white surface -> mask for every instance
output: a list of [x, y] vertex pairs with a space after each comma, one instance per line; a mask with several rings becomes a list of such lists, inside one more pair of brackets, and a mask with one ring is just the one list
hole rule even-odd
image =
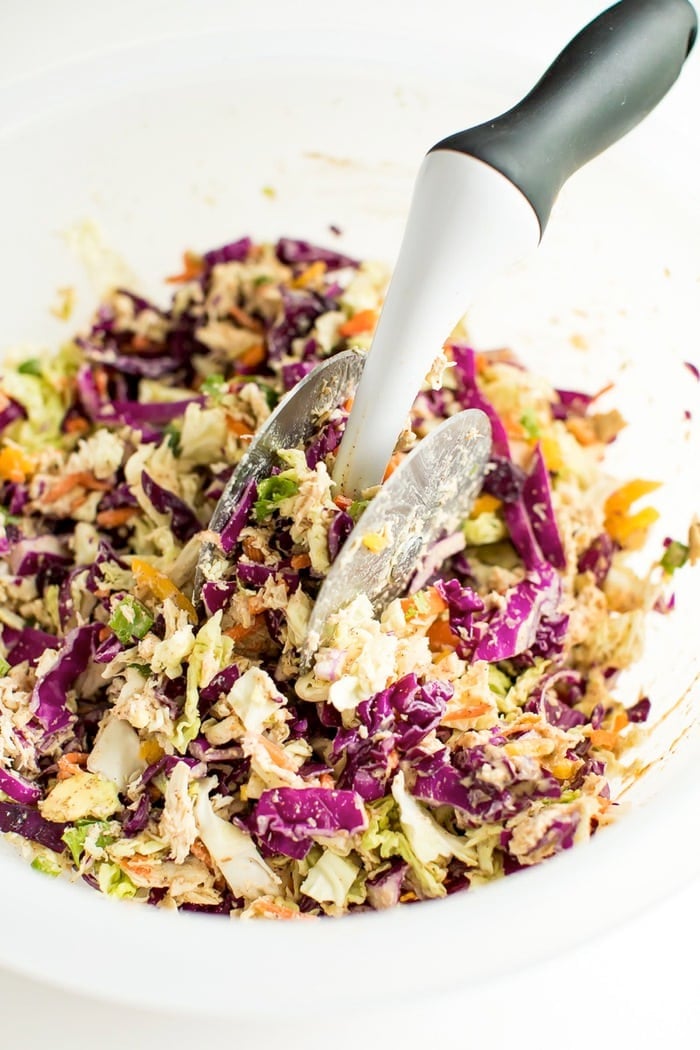
[[[419, 969], [440, 976], [440, 946], [416, 959], [393, 952], [391, 940], [357, 965], [356, 985], [347, 989], [347, 1008], [333, 1025], [310, 1012], [306, 1021], [289, 1024], [275, 1014], [275, 994], [270, 995], [269, 1022], [253, 1024], [167, 1018], [83, 1001], [7, 974], [0, 982], [2, 1033], [8, 1044], [35, 1047], [123, 1046], [127, 1038], [136, 1048], [161, 1038], [173, 1050], [197, 1043], [231, 1042], [243, 1046], [330, 1046], [433, 1045], [447, 1037], [457, 1046], [534, 1047], [553, 1042], [570, 1046], [654, 1046], [662, 1037], [671, 1045], [692, 1045], [692, 1033], [700, 1021], [700, 1010], [684, 949], [700, 936], [699, 881], [606, 936], [594, 921], [595, 939], [530, 970], [476, 987], [463, 995], [459, 1008], [437, 1002], [401, 1006], [399, 1015], [362, 1017], [362, 1003], [386, 974]], [[0, 11], [0, 82], [68, 58], [69, 54], [84, 55], [161, 35], [164, 21], [174, 39], [241, 24], [270, 29], [263, 4], [257, 14], [238, 3], [181, 4], [125, 0], [115, 7], [77, 2], [61, 5], [5, 1]], [[564, 6], [548, 0], [527, 11], [528, 30], [537, 51], [548, 57], [588, 18], [599, 11], [599, 3], [571, 2]], [[380, 5], [384, 27], [393, 11], [401, 33], [417, 32], [425, 19], [453, 34], [455, 24], [467, 30], [467, 16], [483, 18], [481, 4], [437, 2], [407, 7], [393, 2]], [[356, 42], [368, 20], [366, 6], [328, 2], [289, 6], [288, 25], [304, 20], [317, 31], [346, 36]], [[304, 958], [270, 959], [270, 975], [259, 980], [270, 988], [276, 973], [286, 986], [298, 979], [306, 984], [341, 961], [309, 954]], [[65, 902], [66, 943], [82, 943], [86, 975], [97, 966], [98, 950], [108, 955], [111, 947], [98, 939], [99, 920], [82, 930]], [[697, 121], [692, 108], [698, 97], [698, 61], [687, 70], [687, 90], [670, 98], [664, 112], [668, 124]], [[591, 881], [584, 900], [572, 894], [570, 914], [556, 921], [579, 930], [586, 903], [605, 902], [611, 889]], [[673, 869], [674, 840], [649, 842], [648, 850], [662, 879], [666, 863]], [[520, 6], [499, 1], [490, 4], [488, 18], [496, 35], [502, 18]], [[231, 994], [236, 995], [236, 970], [247, 970], [247, 960], [232, 949], [230, 963]], [[60, 939], [52, 939], [45, 952], [58, 972], [64, 966]], [[190, 955], [182, 959], [182, 985], [177, 994], [185, 995], [193, 961]], [[185, 240], [172, 221], [168, 249]], [[464, 958], [472, 963], [469, 928], [464, 929]], [[523, 955], [523, 947], [504, 940], [503, 952]], [[614, 889], [623, 914], [627, 904], [623, 885]], [[456, 128], [447, 126], [428, 133], [432, 141]], [[653, 232], [663, 246], [663, 222]], [[58, 73], [53, 84], [60, 97], [62, 78]], [[634, 879], [630, 880], [629, 899], [635, 899]], [[193, 62], [199, 51], [193, 38]], [[156, 252], [149, 265], [161, 262]], [[595, 236], [596, 215], [590, 222]]]

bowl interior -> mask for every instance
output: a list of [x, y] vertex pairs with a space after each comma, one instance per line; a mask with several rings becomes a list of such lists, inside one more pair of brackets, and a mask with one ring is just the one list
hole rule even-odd
[[[391, 263], [396, 256], [417, 167], [427, 147], [449, 133], [510, 106], [540, 71], [531, 61], [478, 40], [442, 42], [429, 51], [407, 38], [398, 50], [378, 34], [369, 40], [318, 34], [247, 36], [242, 33], [133, 49], [7, 87], [0, 95], [0, 141], [4, 147], [0, 223], [7, 246], [0, 263], [4, 301], [0, 348], [55, 346], [88, 318], [101, 288], [119, 275], [160, 302], [168, 295], [162, 276], [177, 271], [183, 249], [203, 250], [247, 233], [258, 239], [295, 235]], [[185, 1007], [172, 979], [173, 961], [199, 942], [220, 961], [242, 940], [249, 961], [235, 1002], [221, 994], [226, 974], [219, 962], [194, 980], [186, 1008], [245, 1014], [263, 1008], [266, 992], [254, 973], [274, 951], [324, 950], [345, 955], [334, 974], [318, 976], [327, 1007], [344, 998], [340, 974], [391, 935], [396, 951], [440, 937], [449, 956], [459, 958], [454, 923], [470, 927], [480, 960], [462, 964], [460, 981], [474, 981], [507, 966], [492, 944], [506, 915], [524, 937], [533, 921], [521, 914], [538, 900], [566, 915], [562, 886], [583, 896], [585, 885], [636, 880], [618, 919], [700, 868], [698, 849], [678, 834], [678, 873], [663, 880], [640, 861], [647, 843], [699, 802], [690, 774], [700, 753], [697, 723], [700, 652], [696, 640], [700, 593], [697, 571], [679, 574], [674, 615], [652, 617], [644, 659], [621, 683], [625, 699], [632, 704], [641, 691], [652, 698], [652, 728], [622, 786], [631, 813], [580, 851], [483, 891], [402, 913], [323, 924], [324, 930], [234, 927], [193, 916], [174, 918], [106, 902], [39, 878], [19, 865], [2, 843], [0, 871], [12, 891], [3, 895], [0, 961], [45, 978], [135, 1002]], [[618, 406], [630, 424], [610, 451], [610, 473], [664, 480], [650, 549], [658, 552], [665, 535], [683, 539], [700, 493], [700, 387], [683, 362], [696, 355], [688, 335], [700, 330], [699, 264], [700, 206], [685, 162], [695, 146], [663, 121], [663, 106], [637, 132], [571, 180], [561, 195], [539, 253], [492, 283], [467, 314], [475, 346], [510, 346], [557, 385], [594, 391], [614, 383], [601, 405]], [[100, 924], [112, 949], [99, 974], [70, 968], [56, 975], [35, 945], [15, 948], [22, 935], [17, 914], [33, 914], [53, 928], [64, 907]], [[511, 955], [511, 967], [609, 925], [612, 914], [601, 894], [582, 925], [535, 933], [536, 946]], [[49, 309], [58, 287], [75, 286], [79, 306], [69, 325], [55, 320]], [[388, 981], [396, 993], [438, 986], [438, 978], [421, 974]], [[158, 942], [154, 954], [125, 973], [124, 952]], [[289, 1009], [306, 1010], [312, 999], [291, 988], [281, 995]]]

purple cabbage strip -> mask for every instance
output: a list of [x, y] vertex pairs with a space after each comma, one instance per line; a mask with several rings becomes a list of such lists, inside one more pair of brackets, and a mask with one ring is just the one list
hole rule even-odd
[[7, 659], [12, 667], [27, 660], [33, 665], [46, 649], [57, 649], [61, 644], [60, 639], [49, 633], [39, 629], [30, 627], [25, 627], [17, 631], [6, 627], [3, 632], [3, 638], [8, 650]]
[[222, 581], [218, 582], [207, 581], [202, 586], [202, 600], [208, 615], [212, 616], [219, 611], [225, 608], [237, 590], [237, 584], [233, 582]]
[[561, 592], [561, 581], [555, 570], [543, 562], [540, 567], [506, 592], [504, 607], [490, 616], [483, 636], [476, 646], [473, 657], [493, 662], [508, 659], [526, 651], [535, 644], [539, 626], [544, 617], [551, 618], [557, 615]]
[[194, 397], [177, 401], [144, 403], [132, 401], [110, 401], [99, 411], [98, 418], [99, 422], [107, 425], [114, 424], [130, 426], [135, 429], [139, 429], [145, 424], [150, 424], [157, 427], [166, 425], [184, 415], [189, 404], [203, 404], [205, 399], [201, 397]]
[[234, 549], [241, 532], [246, 525], [253, 505], [257, 497], [257, 484], [255, 479], [251, 479], [244, 488], [237, 505], [220, 534], [221, 547], [226, 555], [230, 555]]
[[95, 663], [104, 664], [109, 663], [125, 650], [126, 646], [121, 643], [116, 635], [112, 634], [97, 646], [93, 658]]
[[241, 261], [245, 261], [252, 245], [251, 238], [247, 236], [206, 252], [202, 256], [202, 261], [206, 269], [210, 269], [217, 265], [232, 262]]
[[151, 802], [148, 792], [144, 791], [141, 795], [135, 808], [126, 811], [126, 815], [122, 823], [122, 831], [126, 837], [133, 837], [147, 827], [149, 820], [151, 806]]
[[66, 823], [50, 822], [43, 818], [38, 810], [16, 803], [9, 803], [0, 801], [0, 833], [15, 833], [59, 853], [63, 852], [66, 847], [61, 837], [68, 826]]
[[354, 522], [351, 516], [345, 511], [339, 511], [335, 515], [329, 527], [327, 535], [328, 549], [330, 561], [333, 562], [336, 558], [345, 541], [354, 527]]
[[550, 564], [561, 569], [566, 568], [566, 558], [552, 506], [552, 494], [549, 476], [539, 442], [535, 447], [533, 466], [525, 480], [522, 494], [536, 540], [543, 555]]
[[92, 369], [89, 365], [81, 365], [76, 376], [76, 385], [79, 399], [86, 414], [93, 421], [99, 417], [104, 405], [104, 401], [98, 389]]
[[72, 560], [65, 550], [64, 546], [59, 538], [50, 534], [21, 539], [15, 543], [7, 559], [11, 573], [22, 576], [34, 575], [50, 567], [64, 567], [70, 565]]
[[582, 392], [557, 389], [556, 392], [558, 401], [552, 404], [552, 414], [555, 419], [564, 420], [572, 416], [584, 416], [593, 400], [593, 396]]
[[[477, 820], [487, 823], [504, 821], [523, 811], [535, 800], [546, 798], [559, 799], [562, 787], [553, 775], [537, 766], [538, 775], [532, 778], [532, 763], [528, 763], [519, 770], [513, 761], [503, 753], [499, 743], [457, 749], [450, 755], [447, 749], [412, 763], [412, 768], [417, 777], [411, 792], [416, 798], [434, 805], [447, 804], [464, 811]], [[494, 736], [501, 741], [503, 737]]]
[[311, 360], [284, 363], [281, 370], [282, 381], [286, 392], [290, 390], [315, 369], [318, 362]]
[[270, 362], [277, 362], [289, 355], [294, 339], [307, 335], [311, 329], [317, 317], [326, 311], [327, 307], [324, 298], [308, 291], [291, 289], [281, 286], [280, 290], [282, 301], [282, 316], [270, 328], [267, 333], [268, 353]]
[[367, 899], [372, 908], [376, 910], [393, 907], [399, 903], [404, 878], [408, 871], [408, 864], [396, 857], [387, 870], [369, 877], [366, 882]]
[[596, 537], [585, 551], [579, 556], [577, 568], [580, 573], [591, 572], [598, 587], [602, 587], [611, 568], [612, 558], [616, 548], [614, 542], [607, 533], [603, 532]]
[[304, 858], [312, 846], [314, 836], [332, 836], [343, 831], [352, 834], [366, 828], [367, 820], [362, 800], [355, 791], [315, 788], [281, 788], [264, 790], [257, 804], [253, 820], [253, 828], [258, 837], [272, 850], [297, 859]]
[[527, 852], [537, 857], [544, 855], [548, 856], [570, 848], [574, 845], [575, 834], [580, 820], [578, 812], [572, 811], [567, 820], [557, 818], [552, 821], [547, 829], [542, 835], [530, 848]]
[[288, 265], [299, 264], [309, 264], [320, 261], [325, 263], [327, 270], [331, 271], [348, 267], [357, 268], [359, 264], [357, 260], [341, 253], [314, 245], [304, 240], [281, 237], [276, 246], [276, 253], [279, 260]]
[[20, 404], [12, 399], [5, 399], [8, 401], [0, 411], [0, 431], [4, 430], [8, 426], [20, 419], [26, 418], [26, 411]]
[[0, 790], [16, 802], [30, 805], [37, 802], [42, 796], [42, 791], [39, 786], [29, 781], [18, 773], [0, 766]]
[[238, 668], [235, 664], [231, 664], [217, 673], [206, 686], [201, 687], [199, 691], [200, 704], [211, 705], [217, 702], [221, 694], [227, 694], [240, 676], [240, 672]]
[[579, 672], [564, 668], [545, 675], [532, 692], [523, 708], [526, 712], [540, 712], [550, 724], [566, 730], [585, 723], [587, 719], [582, 712], [574, 709], [573, 705], [581, 700], [584, 690], [583, 678]]
[[188, 754], [199, 762], [208, 763], [228, 763], [241, 759], [243, 755], [242, 745], [233, 744], [225, 748], [218, 748], [209, 744], [205, 737], [201, 736], [189, 743]]
[[437, 726], [444, 715], [447, 702], [454, 692], [451, 684], [440, 682], [419, 683], [413, 672], [358, 705], [356, 715], [359, 726], [339, 729], [333, 743], [332, 756], [335, 761], [345, 756], [345, 764], [339, 780], [340, 786], [351, 788], [368, 802], [382, 798], [397, 764], [397, 756], [415, 747]]
[[70, 723], [72, 716], [66, 706], [66, 695], [78, 678], [87, 668], [94, 655], [98, 642], [98, 636], [104, 626], [100, 623], [93, 623], [74, 628], [66, 637], [57, 660], [47, 673], [37, 680], [31, 697], [31, 706], [40, 724], [50, 733], [66, 728]]
[[145, 494], [157, 512], [171, 515], [171, 529], [176, 538], [182, 542], [186, 542], [203, 529], [198, 519], [190, 507], [176, 495], [158, 484], [146, 471], [142, 471], [141, 480]]
[[643, 723], [647, 721], [650, 713], [651, 705], [649, 698], [644, 697], [626, 711], [628, 719], [630, 723]]
[[459, 380], [456, 396], [462, 408], [479, 408], [488, 416], [492, 430], [492, 446], [495, 455], [510, 460], [510, 453], [507, 435], [502, 422], [496, 411], [488, 400], [482, 394], [478, 388], [476, 380], [476, 359], [474, 349], [458, 344], [452, 344], [451, 348], [455, 367], [454, 371]]
[[128, 484], [125, 482], [117, 485], [104, 494], [101, 499], [99, 505], [99, 511], [127, 507], [139, 507], [138, 500], [137, 500]]
[[448, 615], [450, 627], [463, 640], [459, 648], [459, 655], [464, 658], [470, 656], [483, 633], [483, 627], [480, 621], [475, 624], [474, 619], [474, 614], [484, 612], [484, 602], [471, 587], [462, 585], [455, 579], [436, 581], [435, 588], [448, 606]]
[[306, 461], [309, 469], [315, 469], [319, 462], [324, 460], [326, 456], [337, 449], [340, 443], [345, 424], [345, 420], [339, 418], [330, 420], [321, 430], [306, 450]]

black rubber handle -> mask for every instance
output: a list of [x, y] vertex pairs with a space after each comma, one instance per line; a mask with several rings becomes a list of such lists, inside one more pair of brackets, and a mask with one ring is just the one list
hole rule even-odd
[[432, 150], [455, 150], [481, 159], [502, 173], [523, 192], [534, 208], [543, 232], [556, 196], [570, 175], [637, 125], [665, 95], [678, 76], [697, 36], [697, 14], [688, 0], [621, 0], [586, 26], [561, 53], [529, 94], [517, 105], [496, 119], [442, 139]]

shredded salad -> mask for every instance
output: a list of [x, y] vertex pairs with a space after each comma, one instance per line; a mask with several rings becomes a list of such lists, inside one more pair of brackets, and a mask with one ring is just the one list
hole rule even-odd
[[[651, 710], [646, 695], [627, 708], [616, 698], [617, 677], [641, 655], [647, 618], [671, 611], [666, 589], [673, 571], [698, 556], [697, 527], [685, 543], [670, 539], [646, 576], [631, 571], [628, 554], [642, 546], [658, 513], [644, 502], [657, 483], [641, 478], [617, 482], [604, 472], [605, 449], [625, 424], [616, 411], [597, 411], [596, 395], [554, 388], [505, 351], [475, 352], [456, 330], [419, 395], [389, 470], [439, 422], [463, 408], [481, 408], [492, 422], [493, 450], [481, 493], [462, 527], [409, 592], [377, 616], [362, 595], [329, 619], [310, 668], [301, 668], [300, 654], [314, 595], [373, 492], [353, 502], [335, 490], [330, 474], [349, 405], [321, 417], [308, 447], [282, 450], [272, 475], [248, 486], [226, 530], [214, 537], [207, 525], [228, 478], [279, 399], [323, 359], [350, 346], [368, 349], [387, 282], [385, 268], [290, 238], [258, 245], [246, 237], [200, 256], [187, 253], [166, 308], [121, 288], [100, 303], [91, 325], [51, 356], [5, 362], [0, 378], [0, 828], [45, 875], [67, 874], [106, 894], [162, 907], [246, 917], [333, 916], [443, 896], [517, 872], [589, 838], [615, 811], [610, 779]], [[224, 571], [204, 584], [202, 608], [193, 606], [193, 576], [201, 544], [214, 538], [226, 556]]]

